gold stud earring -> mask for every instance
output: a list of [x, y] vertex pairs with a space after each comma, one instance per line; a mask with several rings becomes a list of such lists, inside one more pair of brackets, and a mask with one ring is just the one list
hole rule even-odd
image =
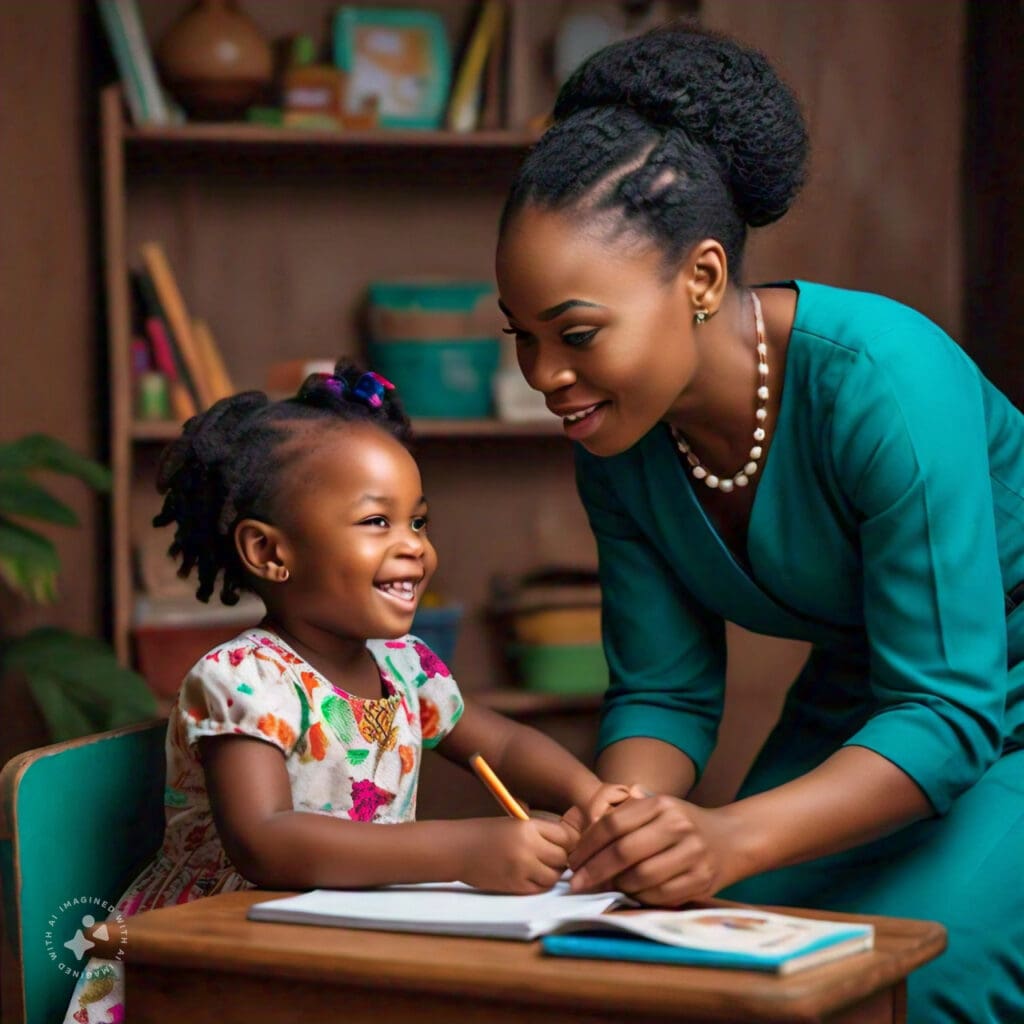
[[711, 315], [710, 311], [704, 308], [700, 308], [694, 314], [694, 323], [699, 326], [704, 324], [709, 319]]

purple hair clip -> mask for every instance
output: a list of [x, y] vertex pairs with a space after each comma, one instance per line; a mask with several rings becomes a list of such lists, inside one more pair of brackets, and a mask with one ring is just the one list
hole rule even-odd
[[394, 390], [394, 385], [384, 377], [372, 371], [363, 374], [351, 389], [351, 393], [353, 397], [363, 402], [372, 408], [379, 408], [383, 403], [385, 392], [389, 390]]
[[325, 382], [326, 388], [336, 395], [361, 402], [374, 409], [382, 407], [385, 391], [394, 390], [395, 385], [379, 374], [370, 371], [361, 375], [354, 385], [350, 385], [345, 379], [330, 375]]

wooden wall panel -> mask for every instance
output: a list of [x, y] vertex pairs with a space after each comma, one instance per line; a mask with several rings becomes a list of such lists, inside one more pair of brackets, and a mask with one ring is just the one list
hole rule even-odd
[[887, 294], [920, 309], [959, 339], [962, 323], [961, 186], [965, 4], [958, 0], [702, 0], [701, 22], [761, 48], [793, 88], [804, 106], [812, 141], [811, 173], [807, 187], [789, 214], [778, 224], [752, 234], [746, 277], [751, 281], [797, 277]]
[[[35, 431], [49, 432], [87, 454], [99, 455], [105, 433], [97, 323], [96, 230], [95, 84], [91, 81], [92, 55], [89, 45], [88, 4], [74, 0], [0, 5], [0, 165], [3, 169], [0, 208], [0, 440]], [[0, 591], [0, 617], [7, 632], [46, 622], [93, 633], [102, 630], [103, 538], [102, 504], [77, 482], [52, 477], [52, 490], [75, 509], [82, 521], [81, 528], [52, 530], [63, 565], [58, 603], [50, 609], [27, 608]]]

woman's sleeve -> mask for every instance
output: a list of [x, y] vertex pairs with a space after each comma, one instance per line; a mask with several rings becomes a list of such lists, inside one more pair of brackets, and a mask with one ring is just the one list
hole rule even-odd
[[858, 520], [863, 564], [863, 603], [870, 657], [870, 683], [881, 709], [846, 743], [870, 748], [894, 763], [914, 779], [940, 814], [999, 756], [1007, 679], [1005, 614], [989, 466], [984, 400], [977, 370], [953, 344], [911, 334], [900, 340], [900, 355], [879, 361], [861, 353], [839, 390], [833, 422], [834, 473], [845, 485]]
[[655, 738], [677, 747], [693, 761], [699, 778], [715, 745], [724, 700], [725, 640], [723, 619], [698, 606], [665, 559], [619, 501], [604, 462], [577, 449], [577, 485], [597, 542], [602, 599], [602, 634], [611, 682], [604, 701], [598, 741], [598, 751], [620, 740], [635, 737]]
[[308, 727], [306, 704], [299, 693], [294, 671], [274, 651], [246, 640], [216, 648], [198, 662], [185, 678], [175, 712], [180, 716], [187, 745], [194, 746], [199, 737], [237, 735], [259, 739], [278, 747], [285, 756], [289, 756]]

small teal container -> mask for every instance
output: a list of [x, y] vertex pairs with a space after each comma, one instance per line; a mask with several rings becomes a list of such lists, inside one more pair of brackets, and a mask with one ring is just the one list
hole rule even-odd
[[454, 657], [459, 626], [462, 615], [462, 607], [456, 604], [436, 607], [421, 607], [417, 609], [410, 633], [420, 638], [449, 668]]
[[492, 380], [500, 361], [500, 349], [498, 340], [485, 338], [447, 341], [402, 341], [370, 342], [368, 348], [369, 366], [395, 384], [404, 409], [411, 417], [469, 419], [490, 417], [493, 410]]

